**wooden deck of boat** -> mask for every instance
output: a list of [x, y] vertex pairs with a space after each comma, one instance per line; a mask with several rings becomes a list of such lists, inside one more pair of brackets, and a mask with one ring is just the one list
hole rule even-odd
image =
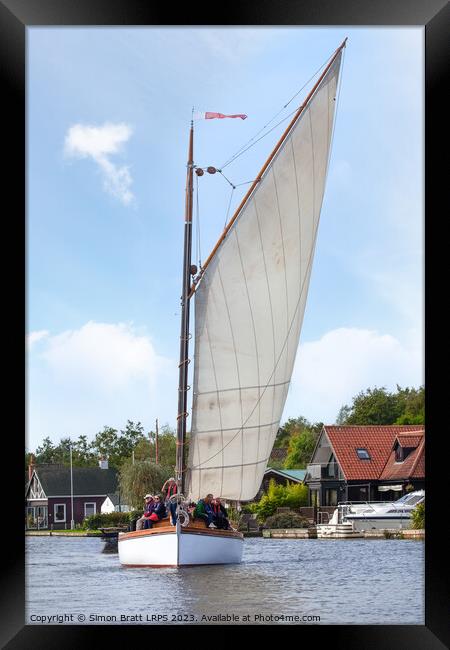
[[[230, 530], [216, 529], [206, 528], [203, 521], [190, 521], [188, 525], [181, 528], [181, 533], [184, 534], [188, 533], [193, 534], [206, 535], [216, 537], [222, 537], [243, 539], [243, 535], [241, 532]], [[119, 535], [119, 541], [129, 539], [143, 537], [156, 534], [171, 534], [175, 533], [175, 527], [170, 523], [170, 519], [168, 517], [160, 521], [154, 523], [152, 528], [148, 529], [121, 533]]]

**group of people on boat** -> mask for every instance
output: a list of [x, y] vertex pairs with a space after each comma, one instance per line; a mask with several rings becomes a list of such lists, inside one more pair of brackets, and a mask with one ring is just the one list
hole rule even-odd
[[[174, 478], [169, 478], [162, 487], [160, 495], [145, 494], [145, 501], [144, 514], [136, 521], [136, 530], [140, 530], [152, 528], [154, 523], [163, 519], [170, 513], [171, 524], [175, 527], [177, 519], [177, 506], [176, 502], [170, 500], [173, 495], [177, 494], [177, 484]], [[213, 494], [207, 494], [205, 498], [201, 499], [196, 503], [192, 502], [188, 505], [188, 513], [195, 519], [204, 521], [206, 527], [213, 529], [220, 529], [227, 530], [231, 529], [226, 510], [218, 497], [214, 498]]]
[[144, 498], [145, 502], [144, 513], [136, 522], [136, 530], [141, 530], [151, 528], [153, 527], [154, 522], [159, 521], [167, 516], [166, 506], [160, 495], [156, 495], [146, 494]]
[[225, 508], [218, 497], [214, 498], [213, 494], [207, 494], [205, 498], [199, 500], [195, 506], [193, 513], [194, 520], [199, 519], [204, 521], [207, 527], [227, 530], [231, 528], [227, 517], [227, 513]]

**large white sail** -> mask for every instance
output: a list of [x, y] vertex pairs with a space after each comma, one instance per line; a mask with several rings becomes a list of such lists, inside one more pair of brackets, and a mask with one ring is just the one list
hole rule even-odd
[[229, 499], [251, 500], [259, 490], [279, 425], [287, 395], [297, 350], [309, 282], [329, 157], [341, 56], [341, 51], [297, 120], [207, 267], [195, 295], [195, 343], [192, 422], [186, 488], [189, 498], [197, 499], [209, 493]]

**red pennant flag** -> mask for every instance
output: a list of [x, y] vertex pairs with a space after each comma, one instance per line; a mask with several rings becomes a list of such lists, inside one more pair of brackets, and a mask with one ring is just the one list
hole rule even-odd
[[239, 114], [227, 115], [221, 113], [209, 112], [201, 113], [203, 112], [198, 112], [194, 114], [194, 119], [213, 119], [220, 118], [218, 119], [229, 118], [240, 118], [243, 120], [247, 118], [247, 115], [243, 114]]

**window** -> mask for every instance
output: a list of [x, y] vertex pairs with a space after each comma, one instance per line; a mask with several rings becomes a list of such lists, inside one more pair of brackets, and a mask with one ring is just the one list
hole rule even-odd
[[91, 515], [96, 514], [96, 503], [94, 502], [85, 502], [84, 507], [84, 516], [87, 517]]
[[59, 522], [62, 523], [66, 522], [66, 504], [62, 503], [64, 504], [54, 504], [54, 521], [55, 523]]
[[357, 448], [356, 451], [359, 459], [364, 460], [370, 460], [371, 458], [369, 453], [366, 448]]
[[395, 450], [395, 462], [403, 462], [407, 457], [413, 450], [414, 448], [403, 447], [400, 445], [398, 445]]
[[325, 492], [325, 505], [328, 506], [332, 506], [337, 505], [337, 490], [335, 489], [327, 489]]

